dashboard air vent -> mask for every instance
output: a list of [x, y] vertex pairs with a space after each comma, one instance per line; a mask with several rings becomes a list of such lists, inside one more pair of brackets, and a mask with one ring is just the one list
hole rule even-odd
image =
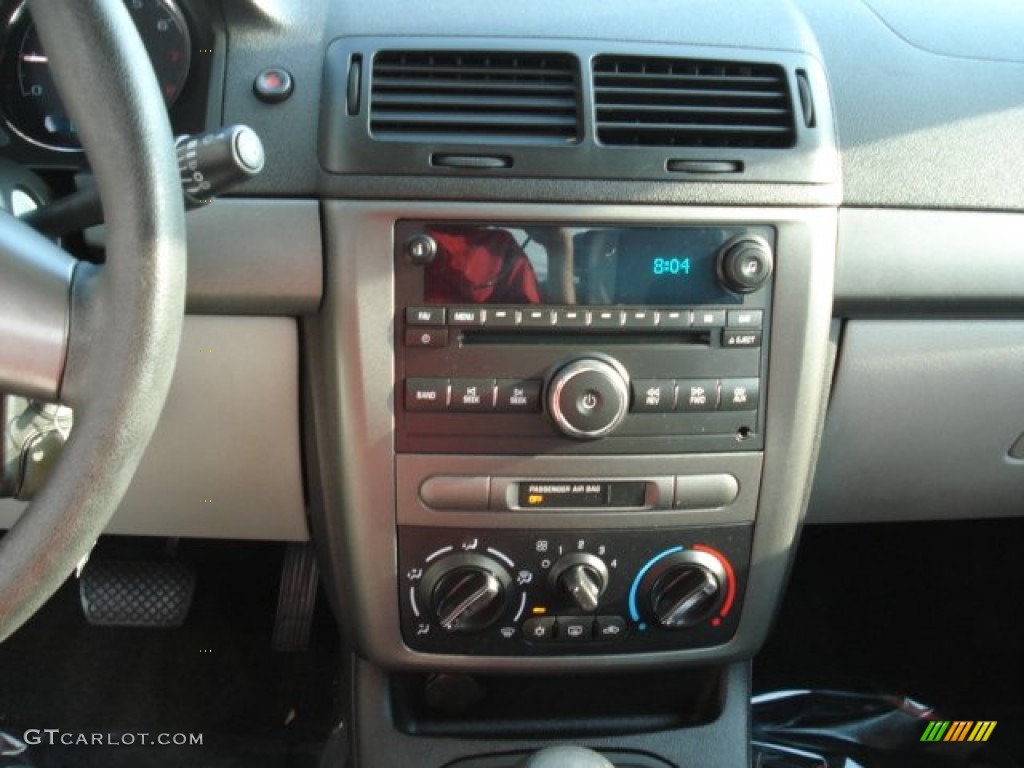
[[580, 141], [578, 68], [575, 57], [562, 54], [498, 52], [384, 51], [374, 57], [371, 88], [370, 131], [374, 139], [387, 140], [507, 144], [568, 144]]
[[738, 62], [604, 55], [594, 61], [594, 79], [597, 139], [605, 145], [691, 147], [768, 148], [780, 149], [794, 146], [796, 139], [793, 106], [784, 69], [778, 65]]

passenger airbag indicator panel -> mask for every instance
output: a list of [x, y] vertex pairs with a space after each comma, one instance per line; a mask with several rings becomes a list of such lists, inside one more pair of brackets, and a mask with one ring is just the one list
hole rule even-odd
[[603, 508], [607, 507], [624, 508], [632, 507], [641, 508], [645, 506], [646, 483], [639, 481], [600, 482], [558, 481], [545, 480], [539, 481], [519, 482], [518, 499], [520, 507], [528, 509]]

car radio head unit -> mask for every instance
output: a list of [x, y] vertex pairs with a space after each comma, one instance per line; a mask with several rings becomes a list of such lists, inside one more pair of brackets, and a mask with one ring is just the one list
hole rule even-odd
[[395, 231], [397, 450], [449, 453], [658, 453], [757, 450], [762, 446], [764, 386], [770, 322], [775, 233], [771, 226], [633, 226], [435, 221], [401, 221]]

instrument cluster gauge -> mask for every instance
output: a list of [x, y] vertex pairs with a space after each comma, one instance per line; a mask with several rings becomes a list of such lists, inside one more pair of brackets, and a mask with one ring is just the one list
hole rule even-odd
[[[81, 147], [76, 128], [60, 101], [44, 50], [26, 5], [22, 0], [6, 18], [0, 64], [0, 78], [3, 82], [0, 104], [4, 120], [9, 128], [28, 142], [48, 149], [65, 152], [81, 152]], [[172, 0], [125, 0], [125, 4], [139, 32], [146, 49], [168, 108], [176, 101], [183, 88], [189, 72], [192, 51], [189, 29], [180, 7]]]

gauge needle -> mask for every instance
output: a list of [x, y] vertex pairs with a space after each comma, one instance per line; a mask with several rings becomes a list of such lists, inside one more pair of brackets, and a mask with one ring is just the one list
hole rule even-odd
[[41, 54], [30, 53], [28, 54], [24, 54], [21, 58], [23, 62], [30, 63], [48, 63], [48, 56]]

